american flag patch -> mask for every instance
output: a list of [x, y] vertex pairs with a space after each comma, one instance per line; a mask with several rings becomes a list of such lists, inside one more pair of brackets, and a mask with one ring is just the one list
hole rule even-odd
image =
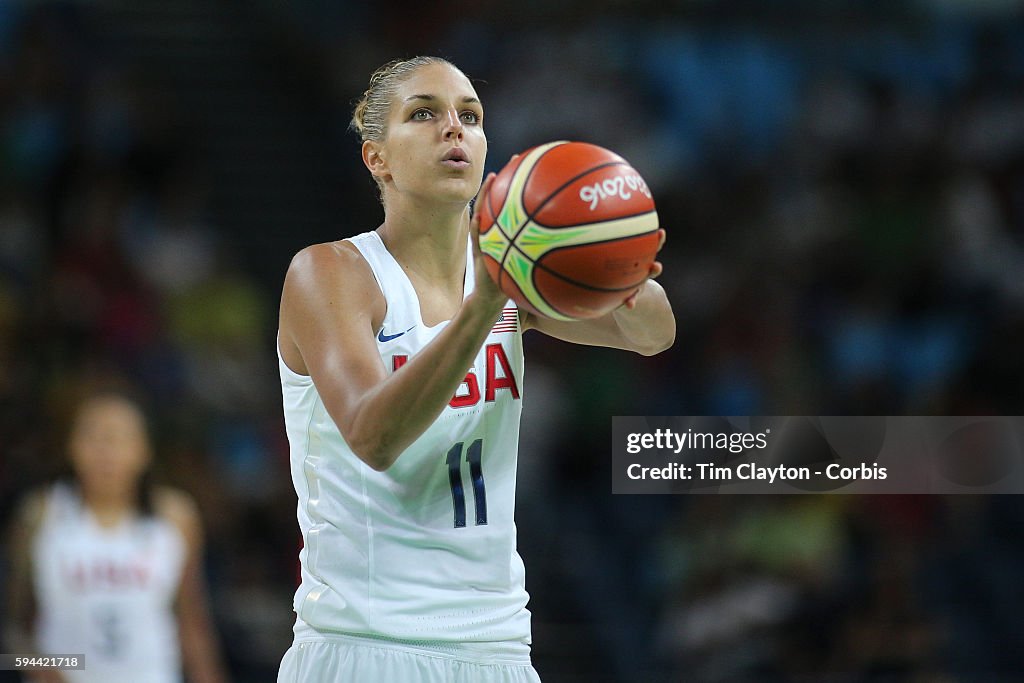
[[515, 332], [518, 328], [518, 310], [514, 307], [506, 307], [501, 312], [496, 323], [493, 327], [491, 333]]

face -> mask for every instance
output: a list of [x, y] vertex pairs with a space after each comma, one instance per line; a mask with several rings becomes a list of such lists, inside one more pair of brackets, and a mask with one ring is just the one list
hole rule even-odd
[[465, 204], [474, 197], [481, 183], [488, 144], [483, 128], [483, 109], [476, 92], [464, 74], [447, 64], [430, 64], [419, 69], [399, 85], [391, 106], [386, 139], [381, 143], [364, 143], [364, 159], [373, 174], [385, 182], [385, 191], [425, 197], [438, 201]]
[[84, 490], [90, 495], [100, 497], [122, 497], [132, 495], [139, 478], [149, 463], [150, 453], [148, 440], [142, 414], [129, 402], [114, 397], [103, 397], [87, 402], [79, 411], [73, 425], [69, 441], [71, 463]]

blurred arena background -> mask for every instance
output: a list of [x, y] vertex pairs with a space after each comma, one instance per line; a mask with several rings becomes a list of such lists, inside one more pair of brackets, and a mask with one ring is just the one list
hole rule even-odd
[[271, 681], [290, 637], [298, 542], [274, 348], [279, 287], [291, 254], [309, 243], [340, 238], [376, 226], [382, 214], [346, 122], [371, 70], [393, 56], [446, 55], [476, 79], [486, 107], [490, 171], [525, 147], [559, 137], [595, 142], [620, 152], [648, 179], [668, 233], [663, 280], [681, 327], [675, 348], [653, 359], [574, 347], [530, 335], [517, 522], [534, 612], [535, 664], [546, 683], [696, 681], [1014, 681], [1024, 676], [1024, 508], [1017, 497], [612, 496], [609, 491], [611, 415], [739, 415], [1022, 414], [1024, 379], [1024, 10], [1019, 0], [744, 0], [348, 2], [325, 0], [0, 0], [0, 523], [6, 524], [19, 495], [58, 471], [64, 456], [54, 425], [77, 386], [123, 377], [145, 391], [158, 440], [158, 479], [184, 487], [198, 499], [208, 532], [207, 568], [217, 621], [236, 682]]

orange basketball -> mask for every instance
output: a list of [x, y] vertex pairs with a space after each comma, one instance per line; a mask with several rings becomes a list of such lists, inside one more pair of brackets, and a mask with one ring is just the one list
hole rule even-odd
[[587, 143], [558, 141], [531, 148], [509, 162], [496, 177], [487, 194], [478, 200], [480, 216], [480, 245], [488, 271], [499, 287], [523, 309], [542, 316], [563, 321], [599, 317], [619, 306], [645, 282], [658, 249], [658, 219], [651, 193], [642, 177], [622, 157], [606, 149]]

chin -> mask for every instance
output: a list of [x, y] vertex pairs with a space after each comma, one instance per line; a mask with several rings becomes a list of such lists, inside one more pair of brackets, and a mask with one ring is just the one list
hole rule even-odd
[[476, 195], [480, 185], [479, 180], [474, 184], [473, 180], [468, 178], [453, 178], [445, 180], [438, 184], [435, 195], [439, 199], [457, 203], [468, 204]]

